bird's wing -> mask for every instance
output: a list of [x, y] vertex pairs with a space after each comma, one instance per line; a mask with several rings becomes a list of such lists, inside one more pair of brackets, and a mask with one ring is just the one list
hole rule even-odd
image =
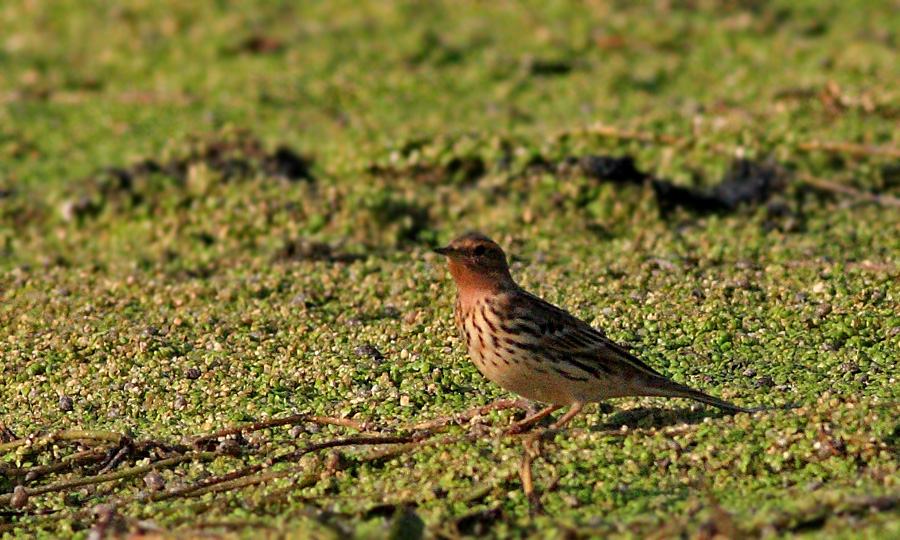
[[572, 363], [581, 370], [595, 376], [612, 375], [642, 375], [653, 378], [666, 377], [608, 338], [604, 333], [569, 313], [525, 291], [520, 291], [510, 298], [510, 308], [513, 313], [512, 319], [520, 326], [517, 333], [523, 336], [533, 345], [543, 350], [551, 357], [556, 357], [560, 361]]
[[532, 348], [553, 364], [552, 369], [569, 380], [587, 381], [593, 378], [598, 381], [616, 381], [631, 385], [630, 391], [640, 395], [679, 397], [689, 398], [733, 412], [752, 412], [745, 409], [673, 381], [646, 364], [587, 323], [527, 292], [520, 290], [507, 297], [508, 325], [503, 326], [508, 336], [514, 336], [520, 347]]

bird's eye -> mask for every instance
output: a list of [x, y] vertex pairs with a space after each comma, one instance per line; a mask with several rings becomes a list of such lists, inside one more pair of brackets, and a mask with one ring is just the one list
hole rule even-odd
[[479, 257], [485, 254], [486, 249], [484, 246], [478, 245], [480, 246], [475, 247], [473, 251], [474, 256], [479, 256]]

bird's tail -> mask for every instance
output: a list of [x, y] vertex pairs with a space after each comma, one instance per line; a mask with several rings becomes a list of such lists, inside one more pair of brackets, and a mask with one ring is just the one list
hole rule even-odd
[[749, 413], [753, 412], [753, 410], [740, 407], [723, 400], [693, 389], [685, 385], [677, 383], [663, 377], [653, 379], [646, 385], [645, 390], [648, 395], [667, 397], [681, 397], [695, 400], [727, 411]]

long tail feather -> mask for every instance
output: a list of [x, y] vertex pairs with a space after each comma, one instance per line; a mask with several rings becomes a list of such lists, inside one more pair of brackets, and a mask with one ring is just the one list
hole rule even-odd
[[753, 410], [737, 406], [721, 399], [709, 395], [689, 387], [664, 378], [657, 378], [647, 387], [648, 395], [653, 395], [665, 397], [681, 397], [695, 400], [728, 411], [749, 413], [753, 412]]

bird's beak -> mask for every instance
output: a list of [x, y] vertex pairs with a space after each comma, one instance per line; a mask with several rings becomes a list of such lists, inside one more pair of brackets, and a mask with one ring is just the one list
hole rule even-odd
[[447, 256], [451, 256], [455, 251], [454, 249], [448, 246], [445, 247], [437, 248], [433, 250], [435, 252], [442, 255]]

